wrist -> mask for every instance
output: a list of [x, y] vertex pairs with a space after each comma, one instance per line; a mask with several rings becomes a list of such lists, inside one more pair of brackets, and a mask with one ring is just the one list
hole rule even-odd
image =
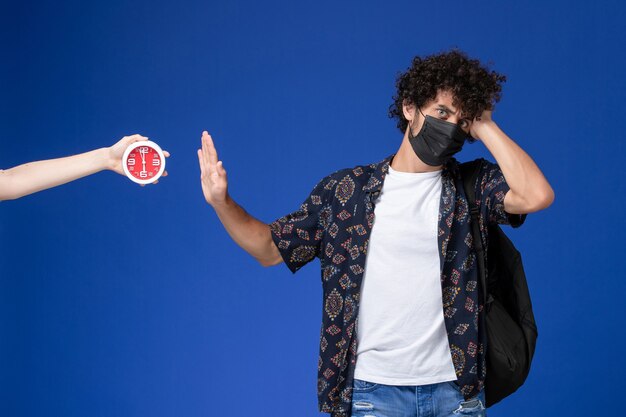
[[110, 156], [110, 148], [99, 148], [94, 151], [94, 158], [95, 164], [98, 170], [98, 171], [107, 170], [112, 170], [114, 165], [112, 160]]
[[209, 204], [218, 212], [227, 211], [235, 204], [234, 201], [227, 192], [223, 201], [215, 201]]
[[478, 124], [474, 126], [474, 132], [477, 139], [483, 141], [486, 139], [488, 140], [491, 136], [499, 130], [499, 128], [493, 120], [483, 121]]

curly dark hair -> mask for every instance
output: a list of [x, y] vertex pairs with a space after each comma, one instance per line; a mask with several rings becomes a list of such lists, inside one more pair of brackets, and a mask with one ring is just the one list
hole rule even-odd
[[472, 118], [479, 116], [485, 109], [493, 109], [494, 105], [500, 100], [501, 92], [501, 84], [506, 81], [506, 77], [481, 65], [478, 60], [469, 58], [465, 53], [457, 49], [453, 49], [449, 51], [432, 55], [422, 58], [418, 56], [413, 59], [411, 67], [404, 73], [399, 74], [396, 81], [397, 94], [393, 96], [394, 103], [389, 107], [389, 118], [397, 118], [397, 126], [404, 134], [408, 123], [403, 114], [402, 107], [404, 99], [410, 104], [414, 104], [419, 108], [428, 102], [435, 99], [439, 90], [450, 90], [454, 96], [453, 105], [461, 109], [465, 117]]

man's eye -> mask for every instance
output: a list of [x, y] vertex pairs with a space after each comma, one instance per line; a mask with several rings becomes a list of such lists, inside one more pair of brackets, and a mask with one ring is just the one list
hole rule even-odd
[[439, 111], [439, 116], [444, 117], [448, 114], [447, 113], [445, 110], [441, 109], [437, 109], [438, 113]]

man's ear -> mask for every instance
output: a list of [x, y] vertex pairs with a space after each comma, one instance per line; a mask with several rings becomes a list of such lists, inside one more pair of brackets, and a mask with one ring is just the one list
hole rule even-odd
[[402, 108], [405, 119], [410, 122], [414, 119], [416, 110], [415, 104], [410, 102], [406, 99], [404, 99], [403, 102]]

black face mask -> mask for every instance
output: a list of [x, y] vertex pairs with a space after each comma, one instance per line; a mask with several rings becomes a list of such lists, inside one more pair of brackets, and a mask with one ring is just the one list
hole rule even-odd
[[410, 127], [408, 139], [416, 155], [426, 164], [432, 166], [437, 166], [442, 165], [453, 155], [461, 150], [466, 138], [469, 135], [456, 124], [421, 114], [425, 117], [423, 125], [417, 135], [413, 137]]

